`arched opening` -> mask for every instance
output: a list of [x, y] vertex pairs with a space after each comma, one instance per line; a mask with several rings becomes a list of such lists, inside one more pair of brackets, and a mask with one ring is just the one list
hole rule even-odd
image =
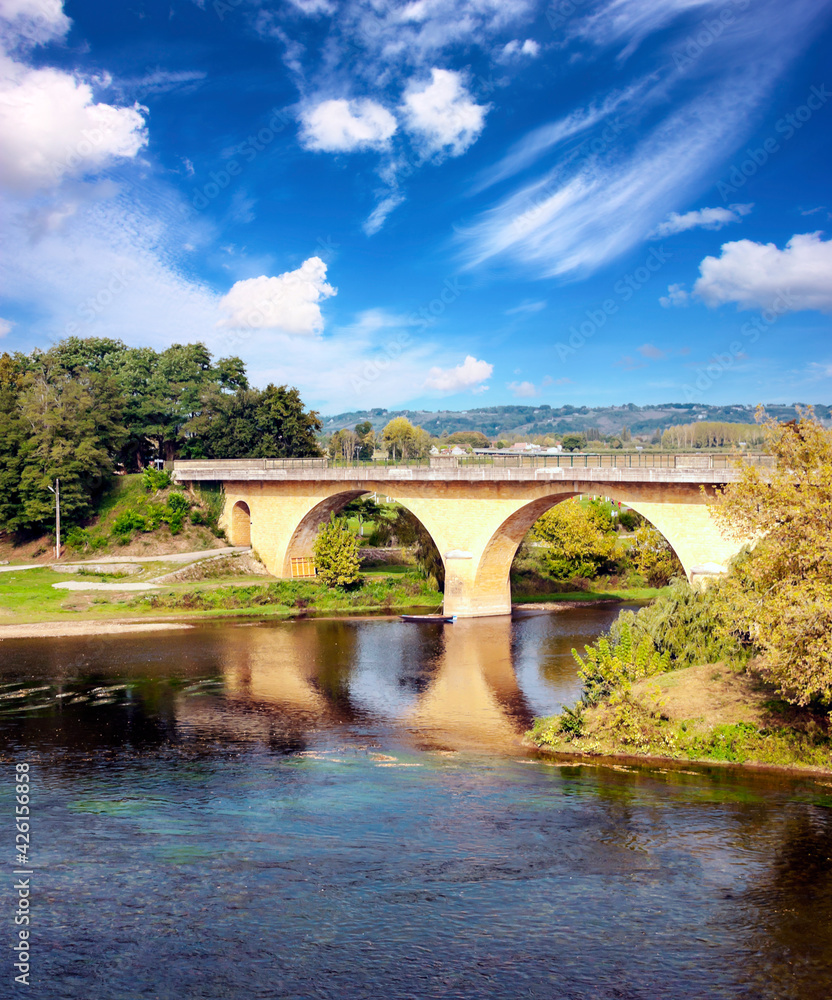
[[[407, 529], [407, 537], [400, 539], [406, 547], [411, 547], [420, 568], [426, 567], [426, 574], [434, 576], [440, 589], [444, 578], [444, 561], [429, 529], [407, 504], [388, 494], [386, 484], [378, 489], [345, 490], [325, 498], [308, 511], [295, 528], [286, 550], [283, 571], [284, 577], [294, 577], [314, 574], [313, 562], [314, 544], [319, 528], [329, 520], [331, 514], [338, 514], [353, 501], [375, 493], [392, 501], [409, 516], [396, 529], [397, 537], [403, 535], [403, 529]], [[365, 534], [364, 538], [370, 543], [371, 538]]]
[[[508, 517], [493, 534], [485, 548], [477, 570], [474, 587], [478, 594], [491, 591], [495, 597], [501, 595], [507, 607], [512, 601], [511, 584], [511, 571], [515, 556], [521, 544], [537, 521], [556, 505], [582, 495], [575, 492], [564, 492], [541, 497], [523, 506]], [[683, 573], [684, 568], [661, 525], [636, 503], [628, 499], [626, 506], [637, 513], [649, 527], [655, 530], [669, 549], [674, 562]], [[554, 586], [551, 593], [558, 592]], [[615, 506], [617, 501], [612, 498]]]
[[251, 515], [249, 506], [244, 501], [239, 501], [232, 507], [230, 522], [230, 539], [233, 546], [251, 546]]

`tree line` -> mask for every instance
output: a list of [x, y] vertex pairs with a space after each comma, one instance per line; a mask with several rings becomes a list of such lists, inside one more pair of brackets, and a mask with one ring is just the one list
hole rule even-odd
[[120, 341], [106, 338], [69, 338], [44, 351], [0, 355], [0, 532], [34, 532], [48, 529], [54, 521], [54, 500], [48, 487], [60, 478], [62, 519], [67, 525], [80, 524], [93, 514], [97, 500], [119, 472], [140, 471], [155, 459], [316, 456], [321, 454], [316, 437], [322, 426], [318, 413], [306, 410], [297, 389], [285, 386], [250, 387], [242, 360], [234, 356], [216, 359], [202, 343], [175, 344], [163, 351], [129, 347]]
[[759, 445], [764, 441], [764, 430], [758, 426], [720, 421], [699, 421], [686, 424], [672, 426], [663, 432], [661, 439], [662, 448], [671, 450], [675, 449], [706, 448], [730, 446], [737, 447], [743, 444], [750, 446]]

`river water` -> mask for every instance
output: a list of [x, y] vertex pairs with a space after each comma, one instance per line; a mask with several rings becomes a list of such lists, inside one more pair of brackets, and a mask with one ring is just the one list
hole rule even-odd
[[[52, 1000], [161, 1000], [511, 998], [651, 1000], [658, 998], [827, 998], [832, 988], [832, 783], [687, 765], [680, 768], [561, 763], [529, 753], [518, 742], [533, 717], [575, 700], [579, 690], [570, 651], [605, 630], [616, 612], [606, 608], [577, 608], [559, 614], [425, 626], [378, 619], [201, 625], [188, 631], [97, 638], [5, 641], [0, 645], [0, 743], [7, 780], [2, 783], [5, 881], [0, 996]], [[14, 766], [25, 761], [31, 766], [31, 985], [14, 984], [9, 947], [15, 941]]]

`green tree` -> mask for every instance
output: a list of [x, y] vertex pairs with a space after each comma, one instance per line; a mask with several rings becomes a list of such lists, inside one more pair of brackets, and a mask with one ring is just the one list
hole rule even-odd
[[613, 557], [616, 543], [614, 534], [608, 532], [603, 518], [594, 507], [581, 504], [576, 498], [558, 504], [539, 518], [532, 528], [531, 535], [533, 539], [547, 543], [547, 547], [543, 550], [542, 562], [554, 579], [568, 579], [574, 577], [592, 578], [610, 563]]
[[673, 578], [683, 574], [683, 569], [671, 547], [662, 534], [654, 528], [646, 524], [643, 524], [636, 529], [633, 546], [630, 550], [636, 570], [653, 587], [664, 587]]
[[62, 520], [68, 526], [78, 523], [93, 513], [95, 499], [113, 479], [113, 455], [117, 453], [125, 434], [121, 421], [121, 403], [114, 382], [108, 376], [87, 372], [70, 377], [62, 373], [31, 373], [24, 377], [19, 409], [27, 435], [21, 450], [20, 504], [10, 522], [13, 529], [44, 529], [52, 525], [54, 516], [54, 500], [49, 490], [55, 479], [60, 478]]
[[306, 411], [297, 388], [269, 384], [263, 392], [257, 408], [258, 427], [262, 436], [254, 457], [316, 457], [322, 455], [316, 436], [323, 426], [317, 411]]
[[815, 419], [811, 410], [802, 410], [798, 420], [783, 425], [769, 418], [762, 423], [768, 450], [775, 456], [775, 469], [766, 469], [740, 462], [740, 481], [726, 485], [711, 509], [717, 522], [727, 534], [739, 539], [758, 539], [750, 558], [738, 560], [725, 591], [732, 607], [732, 618], [764, 654], [762, 673], [774, 682], [787, 700], [802, 705], [815, 701], [828, 705], [832, 700], [832, 533], [829, 526], [832, 507], [832, 431], [823, 428]]
[[572, 434], [568, 434], [563, 437], [561, 443], [564, 450], [571, 451], [580, 450], [584, 448], [586, 443], [584, 438], [582, 435]]
[[473, 448], [489, 448], [491, 443], [488, 437], [479, 431], [460, 431], [451, 434], [446, 440], [447, 445], [452, 445], [467, 446]]
[[420, 427], [415, 427], [406, 417], [396, 417], [391, 420], [382, 431], [382, 439], [389, 455], [393, 458], [421, 458], [426, 456], [430, 449], [430, 435]]
[[364, 461], [372, 460], [375, 449], [375, 436], [372, 425], [370, 421], [359, 422], [355, 427], [354, 431], [358, 439], [358, 451], [357, 456], [359, 460]]
[[349, 532], [346, 522], [342, 519], [337, 519], [332, 512], [329, 522], [320, 527], [314, 544], [314, 554], [317, 576], [328, 586], [347, 587], [357, 582], [360, 577], [359, 547], [357, 538]]
[[20, 482], [23, 463], [22, 451], [26, 436], [20, 408], [21, 383], [23, 378], [23, 366], [5, 352], [0, 358], [0, 530], [7, 531], [14, 524], [20, 505]]

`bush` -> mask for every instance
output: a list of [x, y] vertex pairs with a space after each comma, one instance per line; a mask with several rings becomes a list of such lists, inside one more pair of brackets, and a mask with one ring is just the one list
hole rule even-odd
[[626, 510], [619, 513], [619, 522], [626, 531], [635, 532], [637, 528], [646, 523], [644, 518], [636, 512], [632, 510]]
[[71, 526], [64, 536], [64, 544], [68, 547], [78, 551], [85, 551], [91, 547], [91, 537], [89, 531], [76, 526]]
[[643, 524], [637, 528], [631, 554], [638, 573], [646, 579], [651, 587], [664, 587], [675, 577], [682, 576], [684, 571], [676, 555], [662, 534], [647, 524]]
[[676, 580], [670, 585], [670, 591], [636, 613], [625, 611], [620, 614], [610, 629], [610, 638], [615, 643], [623, 628], [631, 628], [636, 639], [649, 638], [659, 652], [668, 654], [675, 669], [704, 663], [721, 662], [743, 664], [753, 652], [747, 636], [732, 633], [733, 619], [722, 582], [715, 582], [704, 588], [692, 588], [686, 581]]
[[142, 484], [148, 492], [157, 492], [166, 488], [171, 485], [172, 479], [170, 472], [163, 470], [159, 470], [152, 467], [146, 467], [142, 473]]
[[168, 497], [167, 506], [172, 512], [182, 514], [186, 513], [191, 508], [191, 503], [183, 493], [179, 492], [174, 492]]
[[124, 538], [129, 538], [136, 531], [145, 531], [148, 527], [148, 519], [133, 509], [128, 509], [116, 518], [112, 531], [114, 535]]
[[318, 577], [328, 586], [346, 587], [357, 583], [360, 578], [359, 546], [358, 541], [349, 531], [345, 522], [336, 518], [332, 513], [328, 524], [323, 525], [319, 530], [314, 546], [315, 563]]
[[660, 653], [650, 635], [644, 634], [636, 637], [632, 621], [622, 622], [616, 632], [585, 648], [586, 659], [582, 659], [574, 648], [572, 653], [579, 666], [578, 674], [583, 682], [582, 704], [594, 705], [617, 690], [629, 688], [632, 682], [668, 671], [670, 656], [668, 650]]

